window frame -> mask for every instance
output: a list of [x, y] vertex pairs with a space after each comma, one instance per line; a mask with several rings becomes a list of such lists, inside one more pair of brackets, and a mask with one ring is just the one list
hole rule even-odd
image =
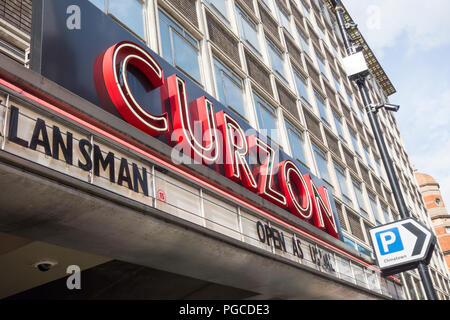
[[[306, 167], [308, 167], [305, 149], [305, 141], [304, 134], [301, 130], [297, 129], [295, 125], [290, 121], [287, 119], [285, 119], [285, 124], [286, 130], [287, 140], [289, 144], [289, 148], [291, 155], [291, 157], [298, 161]], [[290, 132], [294, 135], [299, 139], [301, 143], [300, 142], [301, 151], [303, 159], [299, 159], [296, 155], [296, 152], [294, 155], [294, 150], [292, 146], [292, 144]]]
[[378, 209], [377, 200], [375, 195], [369, 192], [368, 191], [369, 204], [373, 215], [376, 223], [378, 225], [382, 225], [383, 223], [380, 213]]
[[339, 115], [336, 111], [332, 110], [334, 120], [339, 139], [344, 143], [347, 144], [347, 141], [345, 136], [343, 123], [342, 119], [343, 117]]
[[[310, 109], [313, 109], [312, 105], [310, 101], [310, 96], [308, 79], [296, 68], [293, 65], [293, 74], [298, 96], [299, 96], [301, 101], [305, 103]], [[298, 81], [299, 81], [304, 84], [303, 85], [306, 96], [306, 97], [302, 95], [299, 89]]]
[[[300, 47], [301, 47], [303, 52], [309, 57], [311, 58], [311, 46], [309, 42], [310, 39], [305, 34], [303, 30], [301, 30], [297, 25], [296, 27], [297, 31], [300, 41]], [[304, 48], [304, 44], [306, 47], [308, 48]]]
[[[253, 53], [255, 53], [258, 57], [262, 58], [262, 48], [259, 37], [258, 23], [255, 23], [251, 17], [237, 4], [236, 3], [237, 22], [239, 33], [240, 36], [243, 41], [250, 49]], [[255, 31], [257, 44], [259, 48], [257, 48], [249, 41], [247, 35], [246, 37], [245, 29], [242, 24], [242, 20], [246, 20], [245, 21], [249, 26], [251, 28]]]
[[219, 8], [213, 3], [217, 1], [218, 0], [202, 0], [205, 4], [209, 8], [227, 25], [231, 25], [231, 18], [230, 20], [231, 13], [229, 8], [228, 3], [229, 0], [223, 0], [225, 12], [225, 14], [221, 13], [221, 8]]
[[356, 132], [351, 129], [349, 129], [350, 139], [352, 141], [352, 145], [355, 150], [354, 151], [358, 158], [362, 159], [361, 151], [359, 147], [358, 139], [357, 134]]
[[337, 93], [341, 96], [342, 96], [342, 91], [340, 82], [337, 75], [333, 72], [331, 72], [333, 80]]
[[[158, 7], [158, 16], [159, 34], [159, 38], [161, 57], [167, 60], [167, 57], [164, 56], [163, 49], [163, 41], [161, 35], [161, 19], [170, 21], [163, 21], [168, 24], [169, 32], [169, 36], [171, 55], [172, 61], [167, 61], [174, 67], [179, 70], [190, 79], [199, 85], [199, 86], [203, 87], [203, 74], [201, 58], [201, 49], [200, 42], [191, 35], [189, 33], [184, 27], [180, 25], [167, 13], [160, 7]], [[183, 40], [197, 52], [197, 58], [199, 75], [200, 79], [196, 79], [189, 73], [181, 67], [177, 65], [176, 60], [174, 53], [174, 40], [173, 33], [174, 33]]]
[[386, 224], [390, 222], [391, 220], [389, 214], [388, 206], [383, 203], [380, 203], [381, 207], [381, 211], [385, 220], [385, 222]]
[[357, 179], [352, 178], [353, 191], [354, 191], [356, 199], [356, 203], [358, 206], [358, 212], [359, 212], [361, 216], [368, 219], [369, 217], [363, 195], [363, 188], [361, 183], [356, 180]]
[[[347, 178], [346, 169], [341, 167], [341, 166], [334, 161], [333, 162], [333, 166], [335, 171], [339, 189], [343, 198], [344, 203], [345, 203], [350, 206], [353, 207], [353, 201], [351, 198], [350, 190], [348, 186], [348, 182]], [[342, 186], [341, 181], [343, 182], [346, 191], [344, 194]], [[339, 178], [342, 177], [343, 181]]]
[[[244, 82], [242, 78], [237, 75], [224, 63], [216, 56], [213, 55], [212, 59], [213, 61], [213, 71], [215, 79], [214, 83], [216, 88], [217, 98], [223, 105], [232, 110], [238, 115], [245, 121], [248, 122], [247, 117], [247, 109], [245, 105], [245, 93]], [[225, 88], [226, 88], [223, 77], [225, 77], [235, 85], [240, 88], [241, 94], [241, 101], [242, 113], [235, 107], [228, 104], [227, 101], [221, 101], [219, 95], [218, 80], [219, 82], [218, 76], [216, 73], [216, 68], [218, 67], [216, 64], [220, 65], [223, 68], [219, 68], [221, 72], [221, 77], [220, 77], [225, 98], [226, 100], [227, 94]]]
[[[267, 46], [270, 65], [272, 72], [277, 75], [277, 77], [281, 80], [287, 85], [289, 85], [288, 82], [287, 77], [285, 55], [271, 40], [266, 37], [266, 42]], [[274, 67], [273, 57], [271, 53], [275, 54], [281, 61], [283, 74], [282, 74], [276, 69]]]
[[147, 43], [148, 31], [147, 33], [148, 26], [147, 17], [146, 19], [147, 13], [146, 6], [144, 0], [131, 0], [137, 2], [141, 5], [142, 31], [143, 34], [141, 35], [136, 31], [131, 28], [126, 22], [122, 20], [115, 14], [111, 12], [110, 7], [110, 0], [103, 0], [103, 7], [101, 8], [93, 1], [89, 0], [90, 3], [96, 7], [101, 10], [107, 15], [111, 17], [111, 18], [122, 26], [128, 31], [141, 40], [145, 43]]
[[323, 76], [328, 80], [328, 78], [326, 68], [325, 60], [322, 55], [317, 52], [317, 50], [315, 50], [315, 54], [317, 59], [316, 60], [320, 71]]
[[368, 165], [371, 170], [374, 171], [374, 167], [373, 166], [371, 157], [370, 152], [370, 147], [363, 142], [362, 143], [362, 149]]
[[[324, 151], [314, 143], [312, 143], [312, 147], [314, 162], [317, 170], [318, 176], [319, 178], [325, 182], [327, 186], [329, 186], [331, 190], [335, 190], [331, 182], [331, 177], [329, 167], [329, 163], [327, 153], [328, 152]], [[324, 161], [327, 177], [323, 177], [322, 175], [322, 171], [320, 169], [319, 164], [317, 160], [316, 154]]]
[[[291, 25], [291, 21], [290, 14], [287, 12], [285, 10], [282, 6], [277, 0], [276, 2], [277, 12], [279, 20], [280, 26], [284, 28], [288, 31], [289, 34], [292, 34]], [[283, 22], [284, 21], [286, 21], [288, 25], [289, 26], [285, 26]], [[285, 20], [282, 19], [282, 15], [285, 19]]]
[[[320, 117], [323, 122], [327, 124], [328, 127], [330, 127], [330, 125], [327, 112], [326, 98], [323, 97], [318, 91], [314, 89], [315, 99], [316, 97], [316, 103], [319, 113]], [[319, 104], [319, 102], [320, 100], [321, 104]], [[322, 106], [323, 108], [319, 107]]]
[[306, 17], [308, 21], [311, 21], [311, 8], [308, 8], [305, 3], [301, 0], [299, 0], [301, 8], [302, 11], [304, 16]]
[[261, 113], [259, 108], [264, 108], [268, 113], [273, 115], [275, 127], [271, 130], [276, 130], [276, 132], [280, 129], [278, 121], [277, 109], [271, 105], [263, 98], [255, 92], [253, 92], [254, 102], [256, 114], [256, 118], [258, 129], [260, 134], [267, 138], [270, 142], [274, 143], [278, 146], [280, 146], [280, 142], [281, 136], [277, 133], [275, 139], [270, 135], [265, 134], [260, 130], [269, 130], [266, 128], [261, 126], [261, 120], [263, 120]]

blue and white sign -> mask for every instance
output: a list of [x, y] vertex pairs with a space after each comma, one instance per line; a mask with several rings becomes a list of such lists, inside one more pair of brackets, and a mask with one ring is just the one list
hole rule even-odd
[[404, 265], [409, 266], [416, 262], [426, 260], [435, 240], [434, 234], [422, 225], [412, 218], [377, 227], [369, 230], [378, 264], [381, 270], [397, 268], [398, 269]]
[[378, 232], [375, 234], [377, 241], [378, 246], [380, 249], [380, 254], [385, 255], [395, 253], [404, 250], [403, 242], [401, 240], [398, 227], [392, 228], [387, 230]]

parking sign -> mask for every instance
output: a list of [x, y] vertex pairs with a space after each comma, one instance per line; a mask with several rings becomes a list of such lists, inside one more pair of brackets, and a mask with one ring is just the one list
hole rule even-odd
[[424, 261], [428, 264], [436, 239], [433, 233], [412, 218], [408, 219], [381, 226], [376, 227], [370, 230], [370, 234], [378, 264], [381, 270], [386, 273], [396, 273], [415, 268], [418, 262]]

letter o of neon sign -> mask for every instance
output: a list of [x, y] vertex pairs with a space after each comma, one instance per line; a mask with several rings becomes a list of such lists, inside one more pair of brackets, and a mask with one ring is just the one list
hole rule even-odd
[[[289, 210], [294, 214], [303, 220], [307, 220], [311, 219], [313, 213], [312, 208], [310, 194], [306, 182], [297, 166], [292, 161], [288, 160], [279, 164], [279, 183], [283, 193], [286, 197]], [[293, 189], [293, 185], [296, 186], [297, 192]]]

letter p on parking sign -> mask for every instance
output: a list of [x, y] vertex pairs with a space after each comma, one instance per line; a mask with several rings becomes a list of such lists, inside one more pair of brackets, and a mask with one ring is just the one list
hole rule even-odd
[[380, 252], [381, 255], [391, 254], [397, 252], [404, 250], [404, 248], [399, 232], [398, 228], [393, 228], [386, 230], [382, 231], [375, 234]]

